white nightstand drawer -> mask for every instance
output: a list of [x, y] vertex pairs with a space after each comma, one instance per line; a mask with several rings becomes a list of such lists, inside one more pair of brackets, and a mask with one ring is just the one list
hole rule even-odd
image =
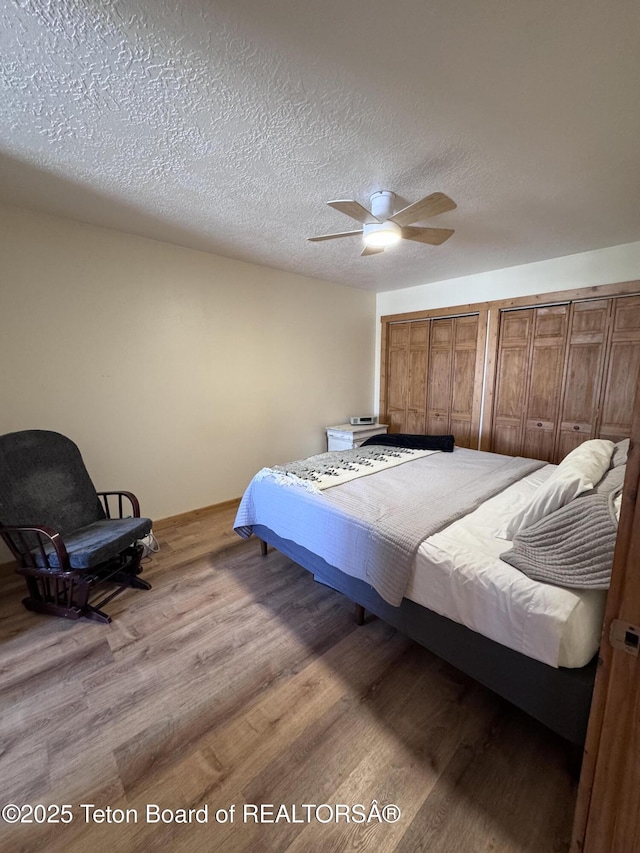
[[383, 424], [367, 425], [357, 425], [343, 424], [326, 428], [327, 440], [327, 450], [331, 451], [352, 449], [359, 446], [370, 437], [386, 433], [388, 429], [388, 425]]

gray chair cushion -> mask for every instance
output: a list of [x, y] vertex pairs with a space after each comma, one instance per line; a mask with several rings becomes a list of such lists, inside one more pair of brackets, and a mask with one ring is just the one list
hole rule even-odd
[[[122, 519], [100, 519], [66, 536], [64, 542], [68, 552], [70, 565], [74, 569], [91, 569], [115, 557], [127, 547], [150, 532], [152, 525], [151, 520], [146, 518], [126, 518]], [[45, 549], [49, 559], [49, 567], [60, 568], [54, 548], [48, 544]], [[46, 569], [46, 564], [39, 549], [34, 549], [33, 553], [38, 566]]]
[[71, 440], [55, 432], [40, 430], [26, 430], [0, 436], [0, 523], [9, 526], [48, 526], [64, 535], [105, 517], [104, 511], [77, 447]]

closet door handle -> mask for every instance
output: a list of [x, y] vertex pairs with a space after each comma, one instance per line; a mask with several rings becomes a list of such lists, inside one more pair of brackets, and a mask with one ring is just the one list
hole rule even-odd
[[538, 422], [537, 425], [537, 427], [542, 427], [542, 423], [540, 422]]
[[574, 431], [579, 431], [580, 428], [579, 425], [576, 425], [573, 427]]

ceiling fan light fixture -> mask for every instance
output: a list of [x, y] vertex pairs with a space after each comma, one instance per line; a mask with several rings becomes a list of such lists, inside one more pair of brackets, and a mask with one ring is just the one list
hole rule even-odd
[[385, 221], [380, 223], [365, 224], [363, 229], [364, 243], [368, 246], [374, 248], [387, 248], [399, 242], [401, 238], [401, 229], [396, 223], [389, 221]]

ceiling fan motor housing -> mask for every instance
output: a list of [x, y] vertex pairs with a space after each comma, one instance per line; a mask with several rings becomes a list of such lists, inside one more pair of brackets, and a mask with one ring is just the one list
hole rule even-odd
[[394, 208], [395, 194], [390, 191], [376, 191], [370, 197], [370, 208], [373, 215], [382, 222], [393, 216]]

